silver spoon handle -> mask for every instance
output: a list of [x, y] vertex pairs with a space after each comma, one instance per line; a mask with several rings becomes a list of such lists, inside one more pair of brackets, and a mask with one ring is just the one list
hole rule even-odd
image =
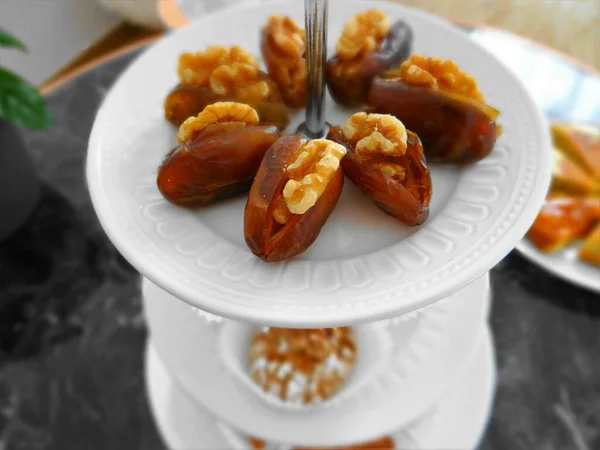
[[321, 138], [325, 131], [325, 95], [326, 91], [325, 68], [327, 57], [327, 22], [328, 0], [305, 0], [306, 40], [307, 101], [305, 131], [308, 136], [314, 138]]

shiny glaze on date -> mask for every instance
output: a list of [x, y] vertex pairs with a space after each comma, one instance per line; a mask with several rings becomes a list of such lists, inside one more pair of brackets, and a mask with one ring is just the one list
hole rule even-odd
[[[371, 198], [378, 207], [387, 214], [410, 226], [415, 226], [423, 224], [429, 216], [429, 205], [432, 193], [432, 185], [429, 171], [426, 165], [421, 143], [417, 135], [407, 130], [407, 149], [405, 154], [401, 156], [384, 156], [378, 155], [373, 158], [366, 159], [362, 157], [345, 137], [340, 127], [332, 127], [327, 138], [342, 145], [347, 148], [347, 153], [341, 162], [345, 175], [367, 195]], [[400, 165], [407, 171], [404, 180], [400, 181], [378, 169], [374, 164], [387, 162]]]
[[499, 114], [495, 109], [452, 93], [420, 87], [411, 86], [402, 82], [377, 78], [370, 89], [368, 102], [374, 112], [393, 115], [400, 120], [421, 139], [428, 162], [441, 163], [451, 163], [463, 165], [474, 163], [486, 157], [493, 149], [500, 130], [495, 121]]
[[286, 169], [296, 157], [298, 152], [308, 141], [299, 135], [281, 137], [267, 152], [259, 169], [251, 189], [245, 209], [244, 224], [245, 241], [252, 252], [257, 256], [267, 262], [277, 262], [297, 256], [307, 250], [317, 238], [321, 229], [336, 205], [342, 190], [344, 178], [341, 168], [337, 171], [314, 206], [302, 215], [294, 214], [284, 226], [276, 222], [273, 217], [273, 211], [283, 200], [283, 189], [289, 179]]
[[232, 130], [218, 126], [208, 130], [181, 144], [169, 153], [159, 169], [157, 184], [162, 195], [173, 204], [190, 208], [206, 205], [247, 191], [250, 187], [266, 151], [281, 135], [275, 126], [256, 126]]

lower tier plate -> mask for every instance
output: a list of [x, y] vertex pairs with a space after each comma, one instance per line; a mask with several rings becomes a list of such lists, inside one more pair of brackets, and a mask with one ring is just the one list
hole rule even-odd
[[[345, 400], [305, 414], [276, 407], [265, 402], [231, 373], [224, 362], [220, 336], [227, 330], [227, 323], [209, 322], [190, 306], [174, 298], [146, 280], [143, 287], [145, 311], [154, 347], [166, 365], [171, 376], [187, 395], [217, 418], [243, 432], [267, 441], [288, 442], [306, 447], [342, 445], [369, 440], [388, 433], [416, 420], [434, 405], [457, 379], [466, 375], [468, 363], [478, 351], [477, 339], [484, 328], [488, 312], [488, 277], [482, 278], [450, 297], [427, 308], [418, 319], [389, 326], [390, 338], [394, 344], [388, 363], [380, 375]], [[377, 347], [363, 350], [377, 351]]]
[[[487, 329], [481, 336], [479, 350], [465, 374], [442, 398], [438, 403], [420, 419], [404, 428], [392, 433], [397, 448], [409, 448], [413, 450], [438, 450], [442, 448], [451, 448], [457, 450], [470, 450], [477, 447], [487, 423], [490, 414], [495, 388], [496, 373], [494, 352], [490, 333]], [[204, 409], [196, 404], [179, 389], [168, 373], [164, 364], [150, 342], [146, 354], [146, 382], [148, 394], [156, 423], [168, 448], [172, 450], [186, 450], [192, 448], [196, 450], [232, 449], [249, 450], [244, 435], [235, 431], [212, 416]]]

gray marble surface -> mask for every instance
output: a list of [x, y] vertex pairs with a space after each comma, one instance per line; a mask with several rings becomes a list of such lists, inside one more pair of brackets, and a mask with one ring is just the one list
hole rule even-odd
[[[43, 180], [42, 201], [26, 225], [16, 234], [0, 245], [0, 449], [115, 450], [151, 450], [164, 448], [150, 414], [143, 379], [143, 350], [147, 335], [141, 312], [139, 274], [118, 254], [102, 230], [91, 205], [83, 175], [87, 141], [96, 111], [107, 89], [135, 55], [130, 54], [110, 62], [69, 82], [47, 97], [57, 123], [52, 131], [25, 134], [30, 153]], [[497, 351], [499, 381], [494, 411], [481, 448], [488, 450], [585, 450], [600, 449], [600, 296], [552, 277], [514, 253], [503, 260], [491, 273], [494, 296], [492, 325]]]

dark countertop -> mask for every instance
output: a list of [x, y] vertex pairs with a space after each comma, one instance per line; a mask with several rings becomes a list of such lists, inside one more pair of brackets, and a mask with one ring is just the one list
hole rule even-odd
[[[43, 183], [42, 199], [35, 213], [21, 230], [0, 245], [0, 449], [115, 450], [151, 450], [164, 448], [153, 422], [146, 397], [143, 374], [143, 351], [147, 335], [141, 312], [139, 275], [116, 251], [100, 227], [89, 198], [84, 177], [84, 164], [88, 137], [97, 108], [106, 90], [135, 55], [130, 54], [112, 61], [69, 82], [47, 96], [57, 126], [52, 130], [24, 135]], [[499, 383], [494, 411], [483, 445], [483, 450], [581, 449], [600, 449], [600, 295], [573, 286], [543, 272], [513, 252], [491, 272], [494, 296], [492, 324], [497, 350]]]

